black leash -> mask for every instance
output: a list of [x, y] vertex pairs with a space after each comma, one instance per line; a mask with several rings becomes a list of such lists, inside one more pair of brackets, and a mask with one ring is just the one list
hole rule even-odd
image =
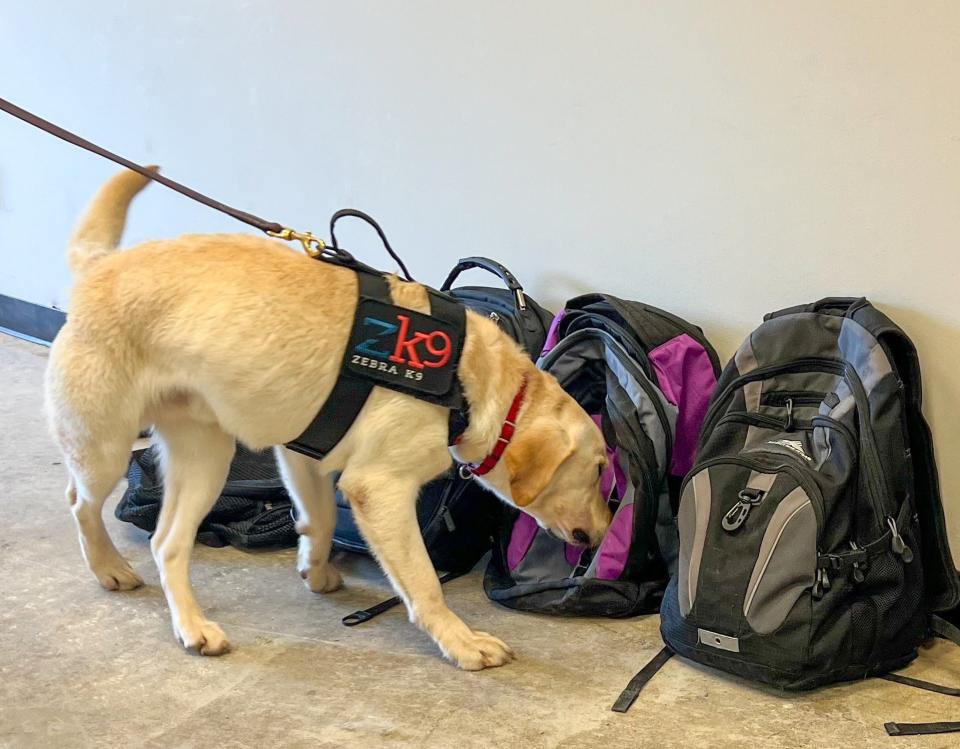
[[321, 259], [351, 267], [359, 265], [350, 253], [339, 248], [334, 233], [334, 225], [338, 219], [348, 216], [362, 219], [375, 229], [388, 252], [397, 263], [407, 280], [414, 280], [403, 262], [389, 244], [382, 229], [372, 217], [355, 209], [340, 210], [331, 218], [330, 227], [331, 241], [329, 245], [322, 239], [309, 232], [300, 232], [222, 203], [162, 175], [155, 169], [138, 164], [114, 153], [52, 123], [0, 97], [0, 110], [73, 145], [84, 149], [123, 166], [200, 203], [232, 217], [273, 237], [288, 241], [299, 241], [307, 255], [315, 259]]
[[[398, 596], [394, 596], [379, 603], [365, 610], [360, 610], [343, 617], [342, 622], [343, 626], [353, 627], [369, 620], [400, 604], [402, 599]], [[466, 574], [466, 570], [465, 572], [446, 573], [439, 578], [440, 583], [443, 584]]]

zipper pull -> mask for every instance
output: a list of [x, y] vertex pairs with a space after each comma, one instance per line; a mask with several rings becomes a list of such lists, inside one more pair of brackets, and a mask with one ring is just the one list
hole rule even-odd
[[886, 521], [892, 535], [891, 542], [891, 547], [894, 553], [899, 554], [907, 565], [912, 562], [914, 556], [912, 551], [905, 543], [899, 532], [895, 521], [893, 517], [887, 516]]
[[[852, 565], [852, 578], [856, 584], [860, 584], [864, 582], [865, 578], [864, 568], [866, 567], [866, 563], [854, 562]], [[855, 552], [861, 549], [855, 541], [851, 540], [849, 543], [851, 550]]]
[[442, 512], [442, 516], [448, 532], [452, 533], [456, 530], [456, 526], [453, 520], [452, 514], [447, 506], [444, 506]]
[[786, 417], [785, 431], [790, 432], [794, 431], [793, 414], [794, 403], [792, 398], [788, 398], [785, 405], [787, 410]]
[[814, 585], [812, 591], [812, 595], [815, 600], [819, 600], [822, 599], [825, 592], [830, 589], [830, 581], [826, 570], [818, 567]]

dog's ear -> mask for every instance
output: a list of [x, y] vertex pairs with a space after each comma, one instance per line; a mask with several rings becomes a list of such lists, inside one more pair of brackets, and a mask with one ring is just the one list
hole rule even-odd
[[558, 468], [574, 451], [573, 442], [559, 423], [542, 420], [534, 423], [515, 438], [504, 455], [510, 478], [511, 494], [515, 504], [519, 507], [527, 506], [540, 494], [549, 483]]

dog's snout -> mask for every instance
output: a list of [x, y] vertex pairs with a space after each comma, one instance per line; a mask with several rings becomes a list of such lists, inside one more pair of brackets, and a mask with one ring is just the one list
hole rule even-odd
[[580, 528], [577, 528], [572, 531], [572, 536], [576, 544], [586, 546], [590, 545], [590, 537], [587, 532]]

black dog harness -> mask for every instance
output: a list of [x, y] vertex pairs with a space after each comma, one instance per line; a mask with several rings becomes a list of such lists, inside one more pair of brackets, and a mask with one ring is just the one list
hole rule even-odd
[[316, 459], [324, 458], [343, 437], [355, 421], [374, 386], [386, 387], [444, 407], [451, 410], [449, 444], [453, 444], [467, 428], [466, 405], [457, 373], [465, 336], [465, 311], [463, 305], [444, 293], [427, 288], [432, 314], [427, 315], [392, 304], [388, 281], [381, 273], [330, 259], [334, 263], [351, 267], [357, 272], [359, 297], [352, 329], [341, 366], [340, 375], [326, 401], [305, 431], [286, 447]]

